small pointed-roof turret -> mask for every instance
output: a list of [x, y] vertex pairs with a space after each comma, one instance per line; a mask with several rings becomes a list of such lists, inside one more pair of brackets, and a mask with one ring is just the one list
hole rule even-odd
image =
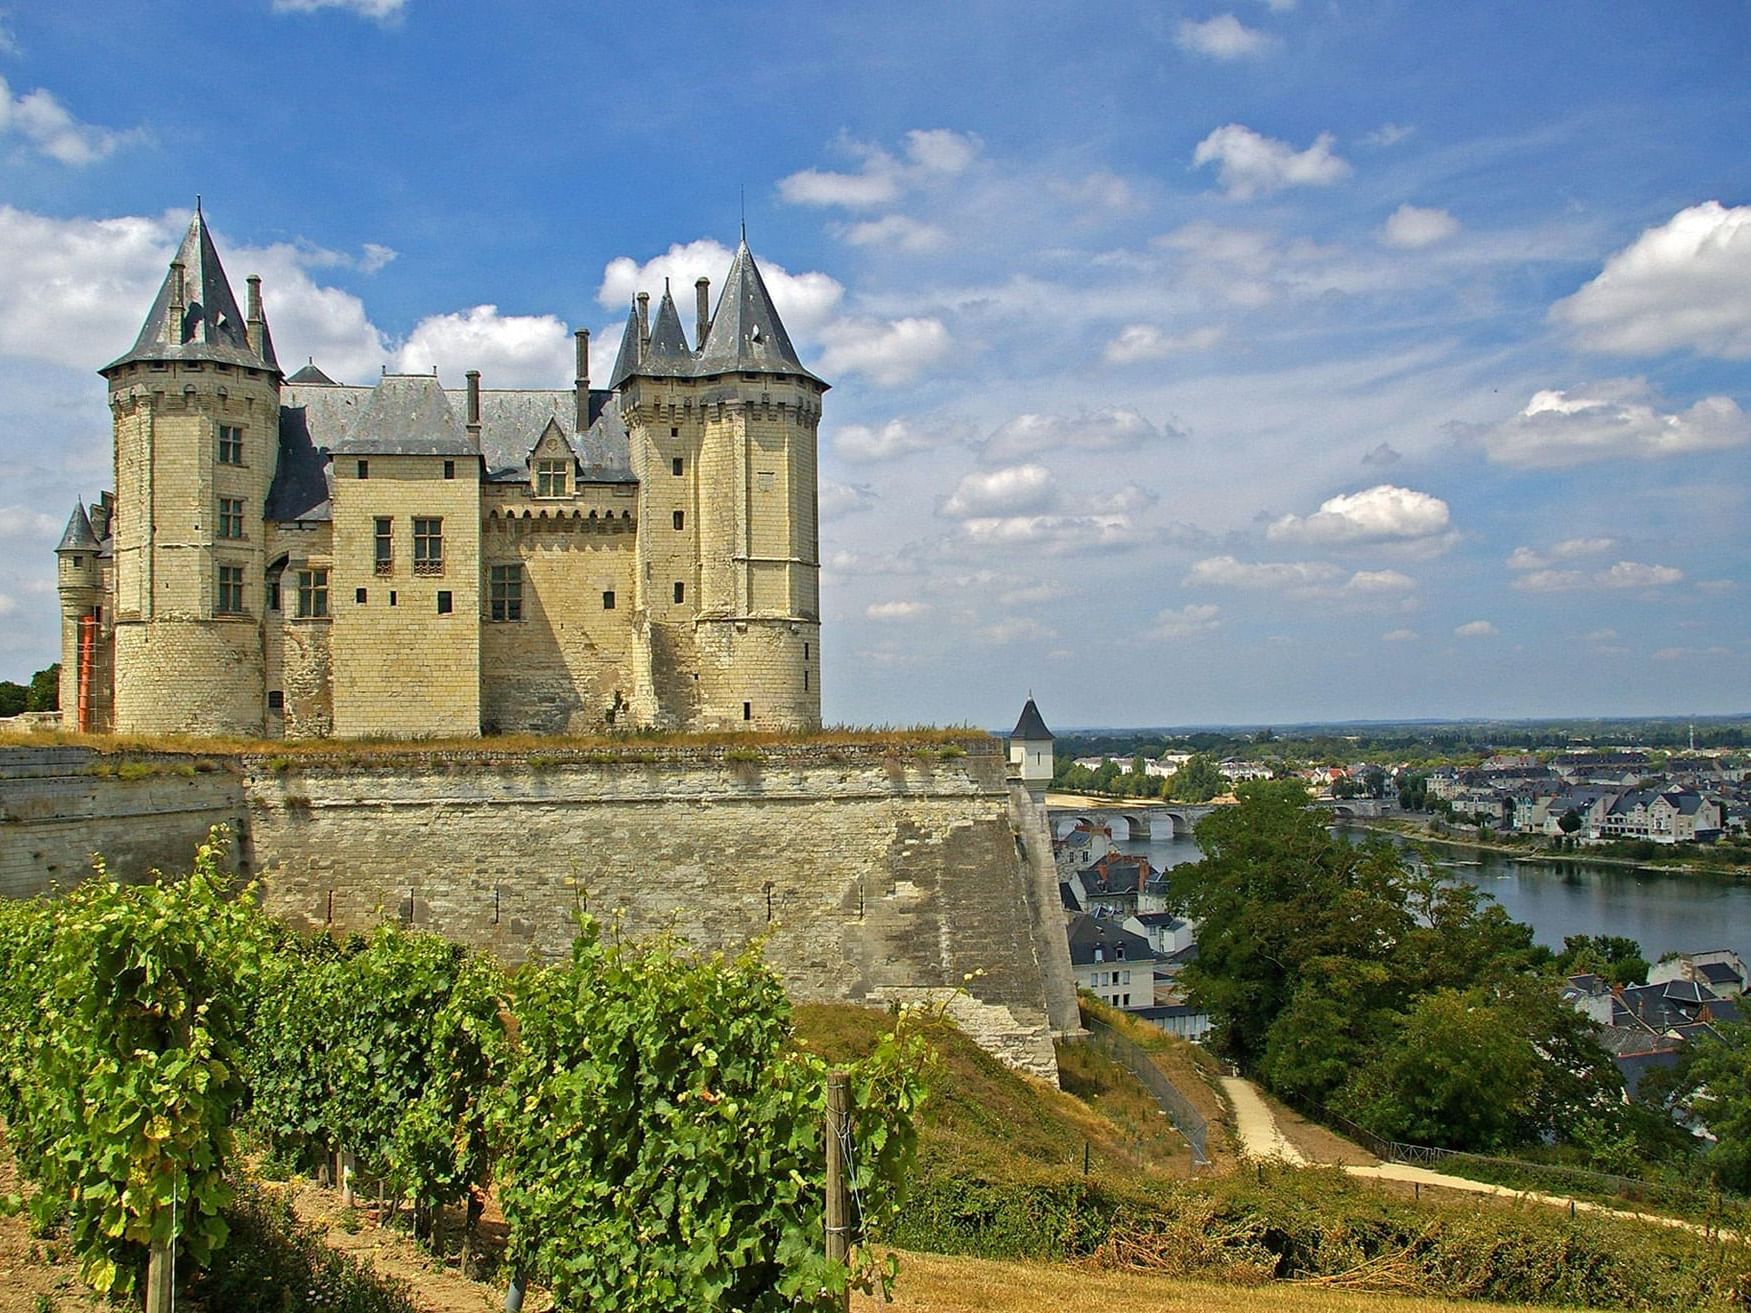
[[271, 347], [264, 334], [263, 350], [258, 353], [249, 340], [248, 324], [229, 283], [202, 212], [197, 208], [133, 347], [100, 373], [130, 362], [145, 360], [213, 361], [277, 371]]
[[640, 373], [676, 377], [687, 377], [693, 373], [696, 356], [688, 344], [675, 302], [665, 279], [664, 291]]
[[95, 551], [100, 546], [82, 501], [76, 499], [76, 504], [56, 551], [60, 553]]
[[635, 302], [629, 310], [627, 324], [622, 337], [614, 369], [610, 378], [609, 390], [616, 390], [639, 369], [641, 349], [641, 333], [637, 306]]
[[1054, 740], [1054, 736], [1045, 724], [1033, 698], [1030, 694], [1025, 704], [1018, 721], [1011, 735], [1011, 739], [1029, 742], [1049, 742]]
[[313, 358], [308, 358], [308, 363], [286, 379], [286, 383], [301, 385], [334, 386], [334, 380], [318, 367], [314, 365]]
[[733, 261], [694, 372], [704, 375], [740, 372], [775, 373], [816, 377], [802, 365], [778, 314], [744, 235]]

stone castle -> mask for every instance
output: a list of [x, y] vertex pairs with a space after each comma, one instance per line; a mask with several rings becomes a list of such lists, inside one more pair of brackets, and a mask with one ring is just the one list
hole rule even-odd
[[114, 422], [114, 491], [75, 509], [57, 552], [62, 625], [61, 702], [64, 722], [81, 730], [283, 737], [426, 737], [635, 728], [811, 730], [821, 724], [816, 447], [824, 384], [799, 362], [744, 238], [712, 313], [707, 278], [697, 280], [697, 336], [692, 346], [666, 287], [652, 322], [648, 293], [635, 298], [608, 390], [590, 387], [588, 331], [576, 333], [576, 377], [571, 389], [484, 389], [475, 370], [459, 392], [432, 375], [385, 375], [371, 387], [336, 384], [312, 364], [286, 377], [278, 365], [256, 276], [240, 310], [199, 207], [133, 348], [102, 369]]

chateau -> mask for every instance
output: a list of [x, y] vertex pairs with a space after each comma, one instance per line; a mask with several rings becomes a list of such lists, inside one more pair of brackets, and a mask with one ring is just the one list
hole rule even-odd
[[825, 384], [799, 362], [744, 238], [712, 313], [707, 277], [696, 282], [697, 335], [692, 346], [666, 287], [652, 321], [646, 292], [632, 305], [608, 390], [590, 387], [588, 331], [576, 333], [576, 377], [571, 389], [489, 389], [474, 370], [459, 391], [428, 375], [386, 374], [371, 387], [336, 384], [312, 364], [286, 377], [276, 359], [257, 276], [240, 311], [199, 207], [133, 347], [102, 370], [114, 423], [114, 491], [75, 509], [57, 551], [62, 627], [61, 703], [65, 723], [78, 729], [267, 736], [467, 736], [507, 732], [565, 733], [615, 728], [812, 730], [821, 723], [816, 439]]

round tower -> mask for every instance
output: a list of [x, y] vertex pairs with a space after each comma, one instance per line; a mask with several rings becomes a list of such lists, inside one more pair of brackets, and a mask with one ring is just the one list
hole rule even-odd
[[57, 585], [61, 614], [61, 651], [59, 685], [59, 699], [63, 727], [84, 732], [108, 727], [98, 714], [108, 706], [108, 690], [95, 688], [100, 674], [107, 675], [107, 653], [103, 651], [102, 611], [103, 601], [100, 546], [82, 501], [77, 503], [57, 548]]
[[256, 279], [250, 278], [248, 315], [238, 307], [199, 207], [132, 349], [103, 369], [114, 423], [116, 508], [113, 520], [114, 730], [124, 733], [262, 734], [265, 714], [262, 622], [265, 582], [265, 504], [277, 457], [280, 377]]

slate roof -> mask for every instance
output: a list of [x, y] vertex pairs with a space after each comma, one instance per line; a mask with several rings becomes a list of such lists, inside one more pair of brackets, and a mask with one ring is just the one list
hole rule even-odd
[[1695, 969], [1711, 986], [1724, 984], [1743, 985], [1738, 973], [1728, 964], [1719, 962], [1699, 964]]
[[56, 549], [57, 553], [96, 550], [99, 544], [82, 501], [76, 501], [75, 509], [70, 518], [63, 535]]
[[479, 446], [471, 440], [434, 374], [385, 375], [371, 392], [350, 430], [330, 447], [335, 455], [363, 455], [478, 456]]
[[329, 377], [319, 368], [314, 365], [314, 360], [310, 359], [306, 366], [300, 368], [284, 381], [289, 384], [297, 384], [335, 386], [334, 380]]
[[1078, 898], [1072, 885], [1066, 881], [1059, 881], [1059, 887], [1062, 907], [1067, 911], [1080, 912], [1084, 910]]
[[1027, 700], [1010, 738], [1025, 741], [1052, 741], [1054, 737], [1043, 721], [1034, 699], [1030, 696]]
[[183, 265], [183, 311], [178, 323], [170, 322], [176, 275], [174, 267], [168, 271], [133, 347], [99, 373], [130, 362], [150, 360], [211, 361], [247, 367], [277, 369], [270, 347], [259, 357], [248, 342], [246, 321], [237, 303], [201, 211], [197, 208], [173, 262]]
[[651, 332], [651, 338], [639, 370], [640, 374], [676, 377], [689, 377], [694, 373], [695, 359], [669, 288], [665, 282], [665, 288]]
[[[1153, 963], [1155, 955], [1147, 940], [1122, 928], [1109, 919], [1080, 915], [1068, 927], [1069, 949], [1072, 963], [1076, 965], [1091, 965], [1097, 963], [1140, 962], [1146, 964]], [[1098, 949], [1102, 956], [1095, 956]]]

